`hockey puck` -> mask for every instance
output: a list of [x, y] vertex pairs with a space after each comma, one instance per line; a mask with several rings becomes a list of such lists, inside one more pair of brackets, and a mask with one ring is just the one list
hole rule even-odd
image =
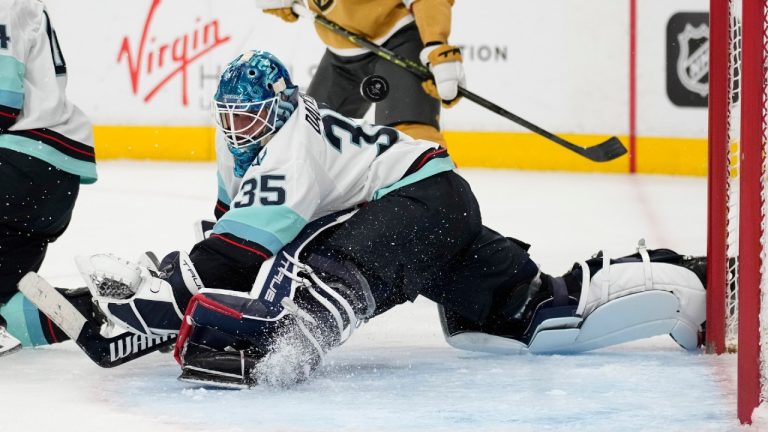
[[375, 103], [380, 102], [387, 97], [389, 90], [389, 83], [385, 78], [379, 75], [370, 75], [361, 82], [360, 90], [361, 94], [367, 101]]

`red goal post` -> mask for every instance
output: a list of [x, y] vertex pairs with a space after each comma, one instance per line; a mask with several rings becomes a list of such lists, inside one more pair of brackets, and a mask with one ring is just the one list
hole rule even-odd
[[709, 180], [708, 231], [708, 268], [707, 345], [709, 352], [720, 353], [732, 350], [738, 351], [738, 416], [742, 423], [751, 423], [752, 412], [766, 397], [764, 382], [766, 375], [761, 349], [761, 328], [767, 328], [761, 309], [766, 297], [763, 292], [768, 290], [763, 276], [766, 272], [765, 207], [765, 166], [766, 122], [766, 40], [766, 14], [768, 0], [710, 0]]

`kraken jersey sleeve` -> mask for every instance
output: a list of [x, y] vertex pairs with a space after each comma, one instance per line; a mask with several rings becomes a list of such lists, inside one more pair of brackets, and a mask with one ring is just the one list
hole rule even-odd
[[92, 183], [97, 179], [93, 146], [92, 126], [84, 114], [67, 99], [65, 91], [66, 83], [66, 65], [55, 32], [42, 2], [38, 0], [0, 0], [0, 147], [28, 154], [43, 160], [63, 170], [81, 176], [81, 183]]
[[241, 179], [231, 175], [231, 155], [227, 152], [219, 155], [219, 201], [223, 204], [229, 201], [228, 209], [219, 219], [214, 229], [214, 234], [232, 236], [260, 246], [274, 254], [297, 235], [308, 222], [328, 214], [380, 198], [393, 190], [438, 173], [451, 170], [455, 168], [445, 149], [432, 142], [414, 139], [393, 129], [347, 118], [331, 110], [319, 109], [312, 98], [301, 94], [298, 108], [287, 122], [262, 149], [258, 156]]

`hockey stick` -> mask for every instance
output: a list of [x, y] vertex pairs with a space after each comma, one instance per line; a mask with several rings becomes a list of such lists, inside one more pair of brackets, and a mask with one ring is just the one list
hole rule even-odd
[[[617, 158], [627, 153], [627, 150], [618, 138], [614, 136], [599, 144], [588, 147], [582, 147], [557, 136], [462, 87], [458, 87], [458, 94], [526, 128], [531, 131], [552, 141], [592, 161], [599, 162], [606, 162]], [[351, 42], [411, 72], [423, 80], [432, 79], [432, 75], [427, 67], [418, 62], [402, 57], [392, 51], [377, 44], [360, 35], [352, 32], [319, 14], [314, 13], [299, 3], [293, 3], [292, 10], [298, 15], [310, 19], [332, 31], [346, 38]]]
[[99, 324], [88, 319], [84, 316], [59, 292], [41, 277], [34, 272], [30, 272], [22, 278], [18, 285], [20, 291], [73, 340], [84, 351], [87, 356], [101, 367], [108, 368], [120, 365], [175, 343], [176, 337], [172, 335], [163, 337], [153, 338], [129, 332], [124, 332], [112, 337], [101, 336]]

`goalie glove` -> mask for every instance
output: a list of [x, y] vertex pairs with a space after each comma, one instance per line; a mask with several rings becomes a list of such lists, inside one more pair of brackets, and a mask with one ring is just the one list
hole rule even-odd
[[99, 254], [76, 258], [76, 264], [87, 285], [97, 307], [104, 315], [109, 323], [135, 333], [147, 336], [164, 336], [178, 332], [186, 305], [194, 294], [203, 286], [201, 280], [187, 254], [182, 252], [173, 252], [165, 257], [157, 267], [148, 264], [153, 260], [144, 260], [144, 265], [136, 263], [108, 254]]
[[456, 46], [445, 44], [436, 44], [425, 47], [420, 54], [420, 59], [423, 64], [428, 67], [434, 78], [433, 80], [429, 80], [422, 82], [422, 86], [427, 93], [431, 96], [442, 101], [444, 107], [449, 108], [455, 105], [460, 99], [458, 92], [458, 87], [466, 85], [465, 76], [460, 49]]

